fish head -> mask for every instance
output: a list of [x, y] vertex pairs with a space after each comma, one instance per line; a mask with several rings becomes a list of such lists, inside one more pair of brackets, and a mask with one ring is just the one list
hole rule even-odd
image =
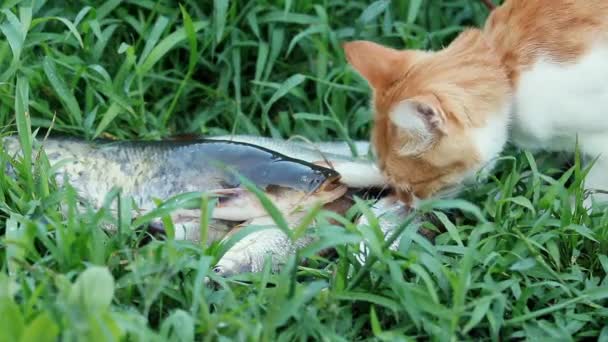
[[324, 191], [325, 188], [330, 187], [341, 180], [341, 174], [335, 170], [323, 166], [305, 162], [300, 160], [293, 160], [286, 157], [282, 158], [278, 158], [269, 163], [265, 163], [257, 168], [250, 168], [246, 170], [246, 177], [262, 188], [277, 187], [291, 189], [308, 193], [314, 193], [318, 191]]
[[[286, 215], [298, 210], [303, 210], [310, 208], [319, 203], [323, 204], [331, 202], [343, 196], [348, 190], [347, 186], [339, 182], [339, 177], [335, 177], [326, 179], [317, 186], [315, 191], [309, 192], [296, 188], [274, 185], [266, 186], [263, 192], [265, 196], [281, 213]], [[218, 219], [237, 221], [242, 221], [254, 218], [268, 216], [268, 213], [258, 197], [246, 189], [239, 188], [223, 191], [223, 196], [219, 197], [218, 204], [213, 210], [212, 217]]]
[[287, 156], [261, 146], [244, 143], [216, 140], [211, 143], [203, 144], [190, 159], [196, 159], [196, 166], [206, 170], [210, 168], [220, 171], [222, 182], [234, 187], [239, 186], [241, 176], [262, 189], [268, 186], [279, 186], [309, 192], [314, 192], [327, 183], [333, 182], [341, 176], [339, 172], [330, 168]]

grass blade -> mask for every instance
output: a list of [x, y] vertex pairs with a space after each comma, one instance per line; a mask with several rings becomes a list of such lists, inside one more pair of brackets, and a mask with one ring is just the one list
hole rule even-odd
[[50, 56], [46, 56], [43, 61], [43, 65], [44, 71], [55, 92], [59, 97], [73, 123], [80, 125], [82, 124], [82, 112], [74, 94], [68, 88], [64, 80], [57, 71], [54, 60]]
[[[140, 75], [143, 75], [150, 71], [155, 64], [168, 53], [168, 52], [187, 38], [187, 33], [185, 28], [180, 28], [163, 39], [154, 47], [143, 63], [139, 66], [138, 71]], [[199, 21], [194, 23], [193, 24], [194, 32], [197, 32], [208, 25], [206, 21]]]

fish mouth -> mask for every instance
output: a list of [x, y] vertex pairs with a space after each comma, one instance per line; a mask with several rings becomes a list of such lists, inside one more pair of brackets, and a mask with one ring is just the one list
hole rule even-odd
[[326, 178], [315, 192], [330, 192], [335, 190], [338, 188], [344, 186], [341, 182], [341, 177], [338, 173], [331, 175]]
[[348, 190], [348, 186], [342, 183], [340, 175], [336, 175], [329, 178], [324, 182], [321, 185], [317, 190], [310, 194], [311, 197], [315, 197], [321, 200], [326, 203], [332, 202], [345, 195]]

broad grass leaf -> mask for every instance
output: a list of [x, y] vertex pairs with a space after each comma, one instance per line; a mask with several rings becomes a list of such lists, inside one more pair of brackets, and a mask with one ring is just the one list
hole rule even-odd
[[341, 292], [334, 295], [336, 299], [349, 301], [353, 302], [362, 301], [378, 305], [392, 310], [396, 312], [400, 309], [400, 305], [393, 300], [382, 296], [370, 293], [358, 292], [349, 291], [345, 292]]
[[104, 80], [107, 84], [111, 84], [111, 77], [107, 70], [102, 66], [97, 64], [92, 64], [94, 65], [90, 65], [89, 68], [99, 74]]
[[532, 203], [526, 197], [520, 196], [515, 196], [517, 197], [513, 197], [506, 199], [506, 201], [514, 203], [525, 208], [529, 209], [532, 213], [534, 216], [536, 213], [536, 211]]
[[[187, 33], [185, 28], [180, 28], [163, 39], [155, 46], [147, 57], [138, 69], [138, 72], [143, 75], [145, 74], [162, 58], [172, 49], [186, 39], [187, 39]], [[209, 24], [205, 21], [198, 21], [193, 24], [194, 31], [197, 32]]]
[[39, 24], [43, 23], [44, 22], [52, 20], [56, 20], [62, 22], [68, 29], [77, 41], [80, 47], [84, 49], [84, 44], [82, 38], [75, 25], [70, 21], [62, 17], [45, 17], [43, 18], [38, 18], [33, 20], [31, 24], [32, 29], [33, 28]]
[[409, 6], [408, 13], [406, 21], [409, 24], [413, 24], [416, 20], [421, 9], [422, 8], [423, 0], [410, 0], [409, 2]]
[[215, 33], [216, 43], [220, 43], [221, 42], [226, 24], [226, 19], [229, 2], [228, 0], [214, 0], [214, 10], [213, 14], [214, 20], [214, 29]]
[[12, 215], [6, 222], [5, 231], [6, 246], [5, 248], [8, 261], [7, 263], [9, 274], [17, 274], [21, 269], [21, 262], [26, 258], [26, 249], [29, 244], [25, 224], [21, 223]]
[[96, 8], [96, 19], [100, 21], [104, 18], [117, 7], [121, 4], [122, 0], [108, 0], [103, 2], [100, 6]]
[[293, 228], [293, 239], [296, 240], [305, 235], [310, 226], [313, 224], [318, 215], [322, 209], [324, 204], [319, 200], [313, 207], [309, 209], [306, 215], [297, 226]]
[[381, 14], [387, 9], [391, 2], [390, 0], [380, 0], [374, 2], [367, 7], [362, 13], [358, 19], [361, 23], [366, 24], [377, 18]]
[[434, 212], [434, 213], [446, 229], [447, 230], [449, 235], [460, 247], [464, 247], [463, 241], [460, 237], [458, 230], [445, 214], [441, 212], [437, 211]]
[[189, 55], [188, 70], [188, 74], [191, 74], [196, 66], [197, 60], [199, 58], [198, 47], [198, 42], [195, 29], [194, 24], [191, 17], [185, 9], [180, 3], [180, 9], [184, 23], [184, 29], [185, 29], [189, 45]]
[[320, 114], [308, 113], [295, 113], [294, 115], [293, 113], [293, 118], [297, 120], [314, 121], [322, 122], [325, 121], [334, 121], [334, 119], [325, 115]]
[[584, 291], [584, 294], [590, 299], [594, 301], [596, 301], [603, 300], [608, 298], [608, 287], [605, 286], [594, 288]]
[[161, 335], [168, 340], [173, 341], [194, 341], [194, 320], [185, 310], [177, 309], [170, 314], [162, 323], [160, 329]]
[[598, 342], [608, 342], [608, 324], [606, 324], [602, 329], [600, 335], [598, 339]]
[[478, 302], [473, 311], [470, 319], [463, 329], [463, 333], [466, 334], [476, 326], [478, 325], [489, 310], [491, 302], [490, 298], [483, 298]]
[[319, 18], [315, 16], [310, 15], [291, 12], [286, 13], [282, 11], [273, 11], [259, 18], [258, 22], [261, 24], [275, 22], [291, 24], [310, 25], [319, 23]]
[[129, 228], [132, 221], [132, 213], [133, 215], [132, 206], [132, 198], [119, 193], [118, 198], [118, 205], [119, 213], [118, 211], [119, 227], [119, 231], [122, 233], [128, 233]]
[[21, 146], [24, 165], [23, 169], [25, 174], [27, 189], [32, 197], [34, 191], [34, 187], [32, 171], [31, 167], [32, 163], [32, 152], [33, 142], [31, 128], [31, 124], [29, 112], [29, 84], [27, 78], [24, 76], [19, 76], [16, 82], [15, 105], [15, 116], [17, 124], [17, 128], [19, 139]]
[[598, 260], [599, 260], [602, 267], [604, 271], [604, 272], [608, 274], [608, 256], [607, 256], [603, 254], [598, 256]]
[[[575, 170], [574, 168], [570, 168], [570, 169], [560, 176], [559, 180], [553, 182], [551, 186], [548, 191], [546, 191], [544, 196], [539, 200], [539, 204], [541, 208], [550, 208], [555, 203], [556, 199], [561, 193], [566, 191], [565, 186], [566, 182], [571, 178]], [[540, 177], [542, 178], [547, 180], [547, 177]]]
[[275, 63], [283, 47], [285, 39], [285, 29], [281, 28], [275, 28], [272, 32], [269, 47], [270, 51], [267, 59], [264, 73], [264, 79], [269, 79], [274, 69]]
[[322, 226], [324, 227], [319, 227], [320, 232], [316, 233], [319, 238], [301, 249], [299, 255], [305, 258], [312, 257], [321, 251], [331, 248], [335, 248], [344, 245], [355, 244], [361, 242], [361, 236], [347, 232], [343, 229]]
[[32, 7], [28, 6], [20, 6], [19, 9], [19, 19], [21, 23], [22, 32], [25, 36], [29, 30], [31, 24], [32, 18]]
[[479, 207], [470, 202], [465, 200], [455, 199], [451, 199], [449, 200], [425, 200], [420, 202], [419, 209], [421, 211], [429, 211], [433, 209], [438, 209], [442, 210], [449, 209], [458, 209], [464, 212], [474, 215], [476, 219], [484, 223], [488, 221], [483, 214]]
[[0, 296], [0, 317], [3, 317], [0, 320], [0, 336], [2, 336], [1, 341], [19, 341], [23, 333], [25, 324], [23, 316], [18, 306], [11, 297]]
[[552, 240], [551, 240], [546, 243], [547, 250], [553, 261], [557, 267], [558, 272], [561, 268], [561, 264], [560, 251], [556, 241]]
[[513, 271], [525, 271], [530, 269], [534, 267], [537, 263], [535, 259], [533, 258], [525, 258], [525, 259], [515, 262], [509, 269]]
[[419, 276], [423, 281], [427, 289], [428, 294], [435, 304], [440, 302], [439, 297], [436, 290], [435, 285], [428, 272], [424, 268], [417, 264], [412, 264], [409, 269]]
[[153, 209], [138, 217], [132, 222], [132, 226], [138, 227], [149, 222], [155, 218], [162, 217], [169, 214], [177, 209], [200, 209], [201, 198], [206, 194], [199, 192], [187, 192], [185, 193], [179, 194], [161, 202], [161, 205]]
[[22, 342], [51, 342], [56, 341], [59, 335], [60, 330], [58, 325], [54, 322], [49, 313], [45, 311], [37, 316], [24, 330], [20, 340]]
[[[78, 13], [75, 18], [73, 22], [73, 24], [77, 27], [85, 17], [93, 8], [90, 6], [84, 6]], [[31, 16], [31, 7], [30, 9], [30, 18]]]
[[265, 42], [259, 42], [258, 50], [257, 55], [256, 66], [254, 80], [256, 81], [260, 81], [260, 77], [261, 78], [266, 67], [268, 52], [269, 54], [269, 47], [267, 43]]
[[298, 86], [306, 80], [305, 76], [301, 74], [295, 74], [290, 77], [281, 84], [280, 86], [275, 92], [270, 99], [266, 104], [264, 109], [265, 113], [269, 112], [270, 108], [274, 103], [287, 94], [294, 88]]
[[6, 21], [0, 24], [0, 30], [6, 38], [13, 54], [13, 61], [19, 60], [23, 49], [23, 45], [26, 37], [22, 23], [19, 20], [9, 9], [5, 9], [1, 11], [6, 17]]
[[290, 42], [287, 51], [286, 55], [289, 56], [294, 48], [298, 42], [304, 38], [317, 34], [325, 32], [328, 28], [324, 25], [314, 25], [310, 27], [294, 36]]
[[376, 313], [375, 307], [371, 305], [370, 310], [370, 321], [372, 329], [373, 332], [375, 336], [380, 336], [378, 335], [382, 334], [382, 329]]
[[168, 18], [164, 16], [159, 16], [156, 21], [150, 33], [147, 37], [146, 42], [144, 48], [139, 57], [140, 57], [138, 64], [141, 65], [144, 60], [149, 56], [152, 50], [155, 46], [159, 40], [162, 34], [166, 28], [169, 22]]
[[[162, 225], [167, 238], [167, 240], [174, 240], [175, 238], [175, 226], [172, 220], [170, 213], [167, 213], [161, 217]], [[162, 205], [162, 201], [159, 199], [154, 199], [155, 204], [157, 207], [161, 205]]]
[[200, 209], [201, 211], [199, 227], [200, 235], [200, 245], [206, 248], [207, 244], [210, 224], [211, 224], [211, 220], [213, 209], [215, 208], [217, 201], [214, 199], [210, 200], [208, 196], [202, 196]]
[[90, 313], [101, 313], [108, 310], [114, 296], [114, 288], [115, 282], [113, 276], [106, 267], [96, 266], [90, 266], [82, 272], [72, 286], [70, 291], [69, 298], [72, 303], [80, 305]]
[[571, 224], [564, 229], [567, 230], [572, 230], [592, 241], [597, 242], [599, 241], [594, 237], [594, 232], [590, 229], [582, 225], [575, 224]]
[[75, 123], [80, 124], [82, 123], [82, 112], [74, 93], [69, 90], [64, 80], [58, 72], [56, 68], [55, 63], [50, 56], [46, 56], [43, 61], [43, 68], [48, 80], [51, 84], [53, 89], [60, 99], [66, 110]]
[[93, 137], [94, 139], [98, 137], [108, 126], [121, 112], [121, 107], [116, 103], [112, 103], [108, 108], [104, 114], [101, 115], [102, 119], [98, 126], [95, 132]]

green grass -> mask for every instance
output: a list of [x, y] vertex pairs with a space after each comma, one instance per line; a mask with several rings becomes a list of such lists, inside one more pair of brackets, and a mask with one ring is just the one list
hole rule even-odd
[[[467, 190], [464, 201], [441, 202], [429, 207], [448, 230], [431, 243], [415, 233], [416, 225], [405, 225], [399, 251], [391, 254], [367, 227], [358, 228], [347, 222], [344, 228], [332, 226], [321, 215], [319, 226], [309, 231], [337, 250], [336, 258], [314, 256], [320, 245], [300, 251], [278, 275], [267, 272], [238, 280], [216, 279], [216, 287], [204, 283], [222, 246], [208, 248], [171, 240], [142, 244], [143, 234], [131, 220], [128, 202], [117, 192], [108, 195], [108, 204], [118, 200], [122, 209], [116, 219], [105, 209], [78, 211], [72, 189], [58, 189], [48, 176], [52, 171], [44, 157], [34, 159], [30, 169], [33, 131], [40, 139], [47, 129], [85, 138], [156, 139], [184, 133], [208, 134], [243, 133], [285, 137], [301, 134], [312, 140], [368, 139], [370, 126], [369, 91], [363, 81], [345, 64], [340, 42], [351, 39], [369, 39], [399, 47], [436, 49], [448, 43], [465, 25], [481, 25], [488, 11], [477, 0], [326, 1], [191, 1], [134, 1], [78, 2], [3, 1], [0, 19], [0, 125], [5, 134], [18, 132], [26, 153], [23, 160], [13, 161], [17, 175], [15, 180], [0, 172], [0, 341], [89, 340], [333, 340], [582, 340], [586, 338], [608, 340], [608, 214], [598, 210], [590, 215], [581, 209], [583, 169], [575, 158], [566, 165], [553, 156], [509, 149], [491, 179]], [[373, 253], [368, 264], [360, 266], [354, 256], [364, 235]], [[107, 221], [118, 224], [119, 234], [106, 234], [100, 227]], [[0, 164], [7, 162], [7, 155], [0, 152]], [[305, 266], [297, 261], [301, 257], [310, 257]], [[60, 204], [68, 215], [61, 215]]]

